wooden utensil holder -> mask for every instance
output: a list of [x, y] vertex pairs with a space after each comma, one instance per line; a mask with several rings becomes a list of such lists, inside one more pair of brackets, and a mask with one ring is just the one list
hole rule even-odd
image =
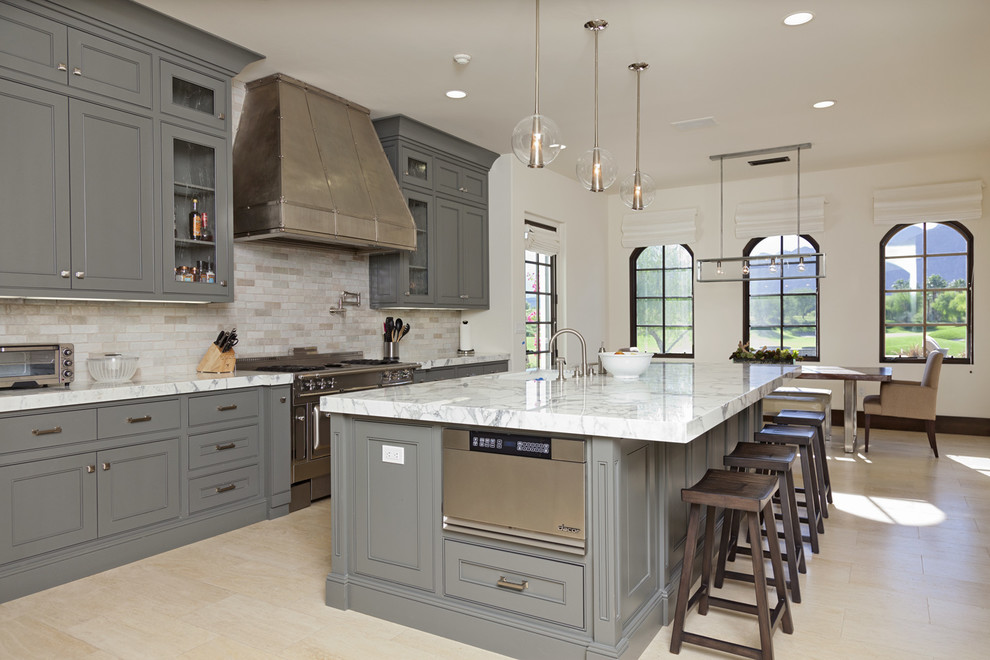
[[211, 344], [203, 357], [197, 367], [197, 372], [206, 373], [232, 373], [235, 368], [235, 363], [236, 359], [234, 350], [232, 349], [222, 353], [215, 344]]

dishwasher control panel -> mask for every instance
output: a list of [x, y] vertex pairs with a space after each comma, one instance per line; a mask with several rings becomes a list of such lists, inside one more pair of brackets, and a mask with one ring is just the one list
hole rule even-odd
[[469, 447], [470, 451], [476, 451], [545, 459], [551, 459], [551, 440], [546, 438], [471, 430], [470, 435], [470, 442]]

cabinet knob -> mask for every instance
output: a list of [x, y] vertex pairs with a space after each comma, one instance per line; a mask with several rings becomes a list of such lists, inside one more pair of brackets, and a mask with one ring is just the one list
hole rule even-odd
[[459, 297], [462, 299], [468, 299], [470, 296], [467, 294], [461, 294]]
[[74, 276], [78, 279], [84, 279], [85, 275], [85, 271], [77, 271]]
[[227, 282], [226, 280], [222, 280], [219, 282], [221, 287], [227, 287]]
[[86, 468], [86, 473], [93, 474], [96, 470], [96, 466], [94, 465], [87, 465]]
[[106, 462], [102, 463], [102, 469], [105, 471], [109, 471], [111, 466], [110, 463]]
[[287, 398], [283, 396], [282, 398], [281, 396], [279, 400], [282, 404], [286, 403], [287, 399]]
[[459, 187], [458, 190], [463, 193], [467, 193], [468, 191], [468, 189], [464, 187]]
[[62, 270], [61, 272], [60, 270], [60, 276], [63, 278], [69, 278], [71, 274], [70, 271], [66, 270]]
[[72, 71], [72, 74], [76, 76], [82, 76], [82, 73], [80, 68], [78, 67], [74, 67]]
[[222, 121], [225, 120], [225, 113], [219, 113], [217, 116], [218, 119]]
[[67, 66], [65, 63], [59, 62], [57, 65], [57, 70], [62, 71], [67, 71]]
[[404, 295], [409, 296], [410, 294], [409, 290], [408, 292], [407, 290], [404, 294]]

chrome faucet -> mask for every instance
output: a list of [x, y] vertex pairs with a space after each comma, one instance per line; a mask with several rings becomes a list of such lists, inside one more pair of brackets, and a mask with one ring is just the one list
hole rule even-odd
[[554, 333], [551, 337], [548, 343], [548, 349], [552, 351], [559, 336], [563, 334], [573, 334], [579, 339], [581, 346], [581, 367], [575, 372], [575, 376], [582, 377], [591, 375], [590, 374], [587, 362], [586, 342], [584, 337], [576, 330], [568, 328], [564, 328]]

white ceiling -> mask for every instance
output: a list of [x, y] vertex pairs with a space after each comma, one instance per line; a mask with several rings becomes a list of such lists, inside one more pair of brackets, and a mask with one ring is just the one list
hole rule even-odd
[[[610, 25], [600, 36], [600, 145], [616, 155], [621, 179], [634, 168], [635, 76], [626, 66], [641, 60], [651, 65], [642, 75], [642, 168], [662, 188], [718, 181], [718, 168], [709, 155], [807, 142], [814, 146], [801, 156], [804, 172], [990, 148], [990, 0], [543, 0], [541, 4], [541, 112], [558, 122], [567, 148], [549, 168], [574, 178], [574, 162], [593, 142], [593, 35], [582, 26], [588, 19], [605, 18]], [[139, 0], [143, 4], [263, 54], [268, 59], [248, 66], [239, 77], [246, 81], [280, 71], [370, 108], [373, 118], [401, 113], [497, 152], [506, 154], [514, 124], [534, 111], [534, 0]], [[782, 18], [797, 9], [815, 12], [815, 19], [803, 27], [784, 27]], [[708, 116], [715, 118], [716, 127], [676, 131], [670, 123]], [[454, 87], [469, 92], [465, 100], [449, 100], [443, 93]], [[469, 53], [473, 59], [466, 67], [452, 62], [454, 53]], [[834, 108], [814, 111], [812, 102], [835, 98]]]

